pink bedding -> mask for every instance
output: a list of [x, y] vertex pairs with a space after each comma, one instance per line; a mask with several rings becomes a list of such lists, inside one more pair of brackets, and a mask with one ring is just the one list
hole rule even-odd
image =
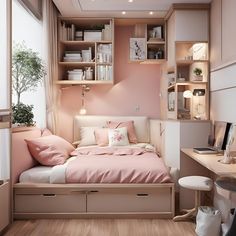
[[85, 148], [77, 150], [73, 154], [78, 154], [76, 158], [68, 163], [66, 170], [66, 182], [69, 183], [162, 183], [171, 182], [167, 167], [165, 165], [162, 159], [158, 157], [156, 153], [149, 151], [147, 151], [143, 148], [137, 148], [119, 147], [120, 148], [109, 147], [105, 148], [97, 147]]

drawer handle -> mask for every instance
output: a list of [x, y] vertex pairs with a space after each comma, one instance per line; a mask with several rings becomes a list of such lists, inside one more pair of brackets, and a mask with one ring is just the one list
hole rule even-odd
[[44, 197], [56, 197], [56, 194], [43, 194]]
[[91, 190], [90, 193], [98, 193], [100, 191], [96, 190]]
[[146, 197], [150, 195], [146, 193], [145, 193], [139, 193], [135, 195], [138, 197]]

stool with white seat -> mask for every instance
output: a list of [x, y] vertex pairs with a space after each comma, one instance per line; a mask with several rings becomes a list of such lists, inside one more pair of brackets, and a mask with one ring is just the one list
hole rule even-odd
[[178, 182], [180, 186], [181, 186], [188, 189], [195, 190], [195, 205], [193, 209], [187, 210], [183, 210], [187, 213], [183, 215], [176, 216], [172, 219], [175, 221], [180, 221], [189, 219], [195, 216], [196, 216], [197, 211], [199, 206], [200, 206], [200, 202], [201, 198], [200, 199], [201, 191], [209, 191], [211, 190], [213, 185], [213, 181], [210, 178], [202, 176], [186, 176], [188, 177], [184, 177], [180, 178]]

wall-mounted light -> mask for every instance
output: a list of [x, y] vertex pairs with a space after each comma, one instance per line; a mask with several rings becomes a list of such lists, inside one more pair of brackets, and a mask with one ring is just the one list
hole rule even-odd
[[85, 98], [85, 92], [89, 92], [90, 91], [90, 87], [87, 85], [82, 85], [81, 94], [81, 107], [79, 113], [81, 115], [86, 115], [87, 111], [85, 107], [85, 100], [84, 102]]

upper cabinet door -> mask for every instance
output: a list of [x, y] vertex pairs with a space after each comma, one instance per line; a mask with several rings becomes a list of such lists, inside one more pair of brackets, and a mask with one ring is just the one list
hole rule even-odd
[[211, 42], [210, 47], [211, 45], [210, 51], [210, 55], [211, 69], [213, 69], [218, 66], [220, 65], [221, 61], [221, 0], [213, 0], [211, 4]]
[[[236, 20], [236, 1], [234, 0], [228, 0], [226, 1], [222, 1], [222, 63], [228, 63], [236, 60], [236, 52], [235, 48], [236, 38], [236, 28], [235, 24]], [[218, 29], [213, 29], [216, 30]]]
[[208, 41], [209, 37], [208, 10], [177, 10], [175, 14], [176, 14], [176, 27], [175, 32], [176, 32], [175, 36], [175, 40], [178, 41]]
[[10, 46], [11, 42], [10, 33], [8, 29], [10, 24], [9, 15], [7, 12], [8, 6], [7, 7], [8, 1], [6, 0], [1, 0], [0, 3], [0, 30], [1, 34], [0, 41], [0, 56], [1, 54], [0, 61], [0, 92], [1, 96], [0, 103], [0, 109], [9, 109], [10, 107], [10, 65], [9, 61], [10, 53]]

